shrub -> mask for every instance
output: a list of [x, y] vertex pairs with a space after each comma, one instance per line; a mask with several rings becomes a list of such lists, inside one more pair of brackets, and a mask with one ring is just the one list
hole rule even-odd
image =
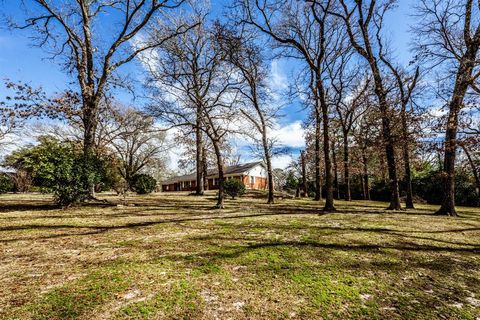
[[[414, 193], [419, 196], [430, 204], [439, 204], [441, 203], [443, 188], [443, 183], [440, 171], [436, 170], [437, 171], [431, 170], [433, 171], [428, 171], [414, 178], [412, 182]], [[477, 196], [473, 179], [467, 173], [457, 170], [455, 177], [455, 201], [457, 205], [472, 206], [478, 205], [478, 196]]]
[[372, 200], [377, 201], [383, 201], [387, 202], [390, 201], [391, 195], [390, 187], [389, 183], [381, 180], [376, 181], [374, 180], [371, 186], [370, 193]]
[[300, 184], [300, 181], [295, 175], [292, 171], [289, 171], [285, 179], [285, 185], [281, 187], [284, 190], [291, 193], [294, 193], [299, 190], [298, 189]]
[[0, 193], [5, 193], [9, 192], [14, 191], [14, 184], [11, 177], [6, 174], [0, 174]]
[[232, 179], [224, 181], [224, 189], [225, 193], [231, 197], [233, 199], [244, 194], [245, 192], [245, 186], [243, 182], [237, 179]]
[[103, 161], [95, 155], [85, 157], [79, 148], [70, 143], [62, 143], [55, 139], [48, 137], [43, 137], [39, 139], [39, 144], [35, 146], [31, 146], [18, 150], [8, 157], [7, 161], [15, 168], [24, 170], [30, 174], [36, 186], [40, 187], [43, 192], [53, 192], [56, 203], [63, 207], [67, 207], [73, 204], [84, 200], [89, 197], [89, 193], [88, 186], [96, 184], [101, 180]]
[[155, 179], [151, 176], [147, 174], [136, 174], [132, 179], [131, 186], [133, 190], [134, 191], [139, 194], [147, 194], [152, 192], [155, 191], [155, 190], [157, 183], [156, 179]]

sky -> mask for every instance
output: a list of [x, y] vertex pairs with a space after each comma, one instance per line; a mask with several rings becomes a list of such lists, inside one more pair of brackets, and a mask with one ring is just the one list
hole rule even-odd
[[[4, 25], [0, 25], [0, 80], [7, 79], [14, 81], [25, 81], [35, 87], [41, 86], [47, 93], [51, 94], [63, 91], [72, 79], [67, 76], [58, 64], [48, 58], [48, 54], [38, 47], [32, 47], [29, 31], [16, 31], [12, 32], [6, 29]], [[272, 133], [284, 146], [289, 147], [291, 151], [289, 154], [277, 157], [273, 161], [274, 167], [286, 167], [293, 157], [297, 157], [299, 151], [304, 145], [302, 122], [305, 118], [307, 113], [297, 101], [286, 105], [282, 111], [283, 117], [279, 119], [277, 124]], [[395, 57], [400, 63], [407, 64], [412, 55], [410, 51], [410, 43], [409, 26], [416, 22], [412, 16], [415, 0], [398, 0], [398, 7], [387, 16], [386, 23], [386, 35], [390, 39]], [[287, 60], [274, 60], [271, 65], [270, 81], [274, 86], [286, 87], [293, 76], [292, 62]], [[8, 0], [10, 1], [0, 1], [0, 15], [7, 15], [15, 18], [21, 16], [20, 1]], [[212, 0], [211, 4], [214, 18], [221, 17], [230, 0]], [[248, 162], [247, 142], [243, 141], [237, 142], [239, 151], [243, 153], [242, 160]], [[142, 66], [139, 62], [134, 62], [126, 68], [134, 75], [140, 75]], [[179, 152], [172, 152], [170, 156], [170, 167], [175, 170]], [[132, 103], [131, 96], [124, 92], [120, 92], [118, 97], [126, 103]], [[0, 86], [0, 98], [5, 97], [5, 89], [2, 82]]]

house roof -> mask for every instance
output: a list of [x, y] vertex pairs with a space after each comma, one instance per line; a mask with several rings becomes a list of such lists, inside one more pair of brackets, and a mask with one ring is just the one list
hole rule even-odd
[[164, 181], [162, 181], [162, 184], [171, 184], [179, 182], [189, 181], [196, 180], [196, 174], [194, 173], [186, 175], [178, 176], [177, 176], [170, 178]]
[[[225, 168], [224, 173], [226, 175], [236, 174], [245, 173], [253, 168], [257, 167], [259, 165], [263, 165], [263, 161], [255, 161], [257, 162], [253, 162], [244, 164], [238, 164], [233, 166], [229, 166]], [[212, 173], [208, 172], [208, 175], [214, 175], [218, 174], [218, 170], [214, 168], [214, 173]]]
[[[245, 173], [259, 165], [263, 165], [263, 161], [252, 162], [243, 164], [239, 164], [231, 166], [224, 167], [224, 175], [236, 175]], [[196, 172], [186, 175], [176, 176], [162, 182], [162, 184], [171, 184], [175, 183], [188, 181], [192, 181], [196, 180]], [[207, 170], [207, 178], [211, 178], [218, 175], [218, 168], [211, 168]]]

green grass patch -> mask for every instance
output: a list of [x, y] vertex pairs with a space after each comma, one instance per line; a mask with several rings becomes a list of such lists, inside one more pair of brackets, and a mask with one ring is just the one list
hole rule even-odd
[[159, 292], [151, 300], [137, 302], [126, 306], [119, 311], [119, 318], [140, 319], [162, 318], [189, 319], [201, 316], [203, 303], [196, 288], [186, 278], [173, 282], [168, 288], [160, 288]]
[[39, 302], [30, 307], [33, 319], [43, 320], [66, 319], [76, 319], [82, 315], [113, 299], [115, 295], [127, 289], [130, 284], [129, 278], [123, 270], [109, 268], [99, 271], [95, 271], [84, 278], [73, 282], [52, 290], [46, 293]]

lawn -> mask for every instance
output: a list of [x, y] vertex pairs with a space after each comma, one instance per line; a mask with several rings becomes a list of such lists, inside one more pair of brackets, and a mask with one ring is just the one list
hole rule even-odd
[[[416, 210], [393, 213], [384, 210], [386, 203], [357, 201], [349, 203], [337, 201], [337, 213], [322, 214], [320, 204], [310, 200], [283, 199], [271, 206], [264, 204], [264, 199], [248, 198], [226, 201], [226, 210], [213, 210], [214, 196], [195, 197], [184, 194], [157, 194], [129, 197], [126, 205], [93, 205], [63, 210], [52, 207], [50, 198], [40, 195], [0, 195], [0, 319], [356, 319], [480, 319], [480, 209], [459, 208], [460, 218], [433, 217], [434, 207], [420, 204]], [[115, 196], [101, 195], [113, 203], [122, 203]]]

